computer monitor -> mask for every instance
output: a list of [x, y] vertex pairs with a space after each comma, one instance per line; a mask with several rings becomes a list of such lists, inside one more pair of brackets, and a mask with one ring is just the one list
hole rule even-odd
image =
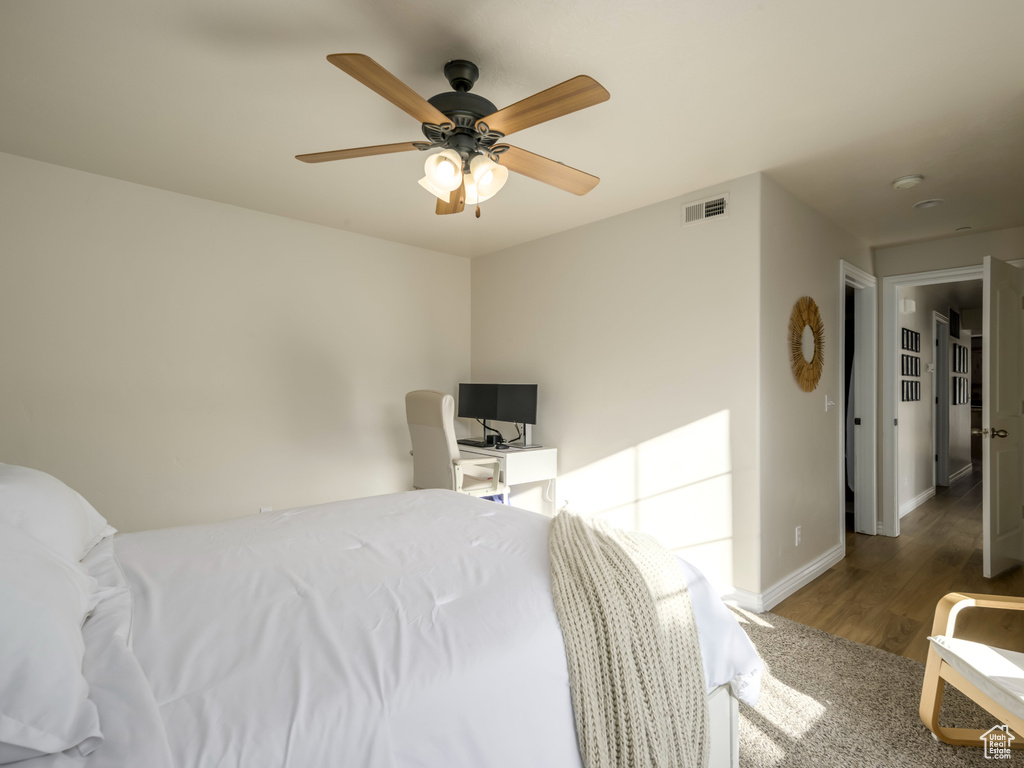
[[537, 400], [538, 384], [499, 384], [497, 392], [497, 412], [496, 419], [502, 421], [526, 424], [536, 424], [537, 418]]
[[498, 384], [485, 384], [459, 383], [459, 389], [458, 410], [457, 415], [461, 418], [465, 418], [485, 420], [493, 420], [498, 419]]
[[[486, 446], [503, 443], [501, 436], [486, 422], [496, 420], [528, 425], [536, 424], [538, 386], [534, 384], [484, 384], [460, 383], [457, 415], [461, 418], [476, 419], [482, 421], [484, 430], [483, 440], [460, 439], [459, 443]], [[528, 427], [524, 435], [529, 435]]]

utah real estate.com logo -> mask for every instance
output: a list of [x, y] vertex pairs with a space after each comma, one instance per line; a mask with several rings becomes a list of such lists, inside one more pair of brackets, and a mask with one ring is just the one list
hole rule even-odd
[[1010, 759], [1011, 755], [1011, 744], [1015, 737], [1007, 725], [997, 725], [990, 729], [979, 737], [984, 743], [984, 757], [987, 759], [994, 759], [999, 760]]

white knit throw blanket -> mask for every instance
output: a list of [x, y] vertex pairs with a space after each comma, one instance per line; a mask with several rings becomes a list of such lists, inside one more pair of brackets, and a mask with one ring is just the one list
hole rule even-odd
[[554, 601], [565, 642], [579, 746], [585, 768], [707, 768], [709, 730], [705, 680], [691, 602], [682, 570], [673, 556], [650, 537], [614, 529], [605, 523], [562, 511], [553, 519], [548, 536]]

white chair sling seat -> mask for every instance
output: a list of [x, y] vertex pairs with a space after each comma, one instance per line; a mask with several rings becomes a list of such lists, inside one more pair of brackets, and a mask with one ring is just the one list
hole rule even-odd
[[971, 684], [1019, 717], [1024, 718], [1024, 654], [997, 648], [957, 637], [929, 637], [934, 648], [946, 663], [962, 675]]

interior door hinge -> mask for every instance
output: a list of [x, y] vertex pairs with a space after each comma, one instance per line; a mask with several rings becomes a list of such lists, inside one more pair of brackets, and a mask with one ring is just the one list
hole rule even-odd
[[938, 456], [936, 453], [935, 456], [934, 461], [937, 462], [938, 460]]
[[894, 426], [898, 426], [898, 418], [894, 418]]

